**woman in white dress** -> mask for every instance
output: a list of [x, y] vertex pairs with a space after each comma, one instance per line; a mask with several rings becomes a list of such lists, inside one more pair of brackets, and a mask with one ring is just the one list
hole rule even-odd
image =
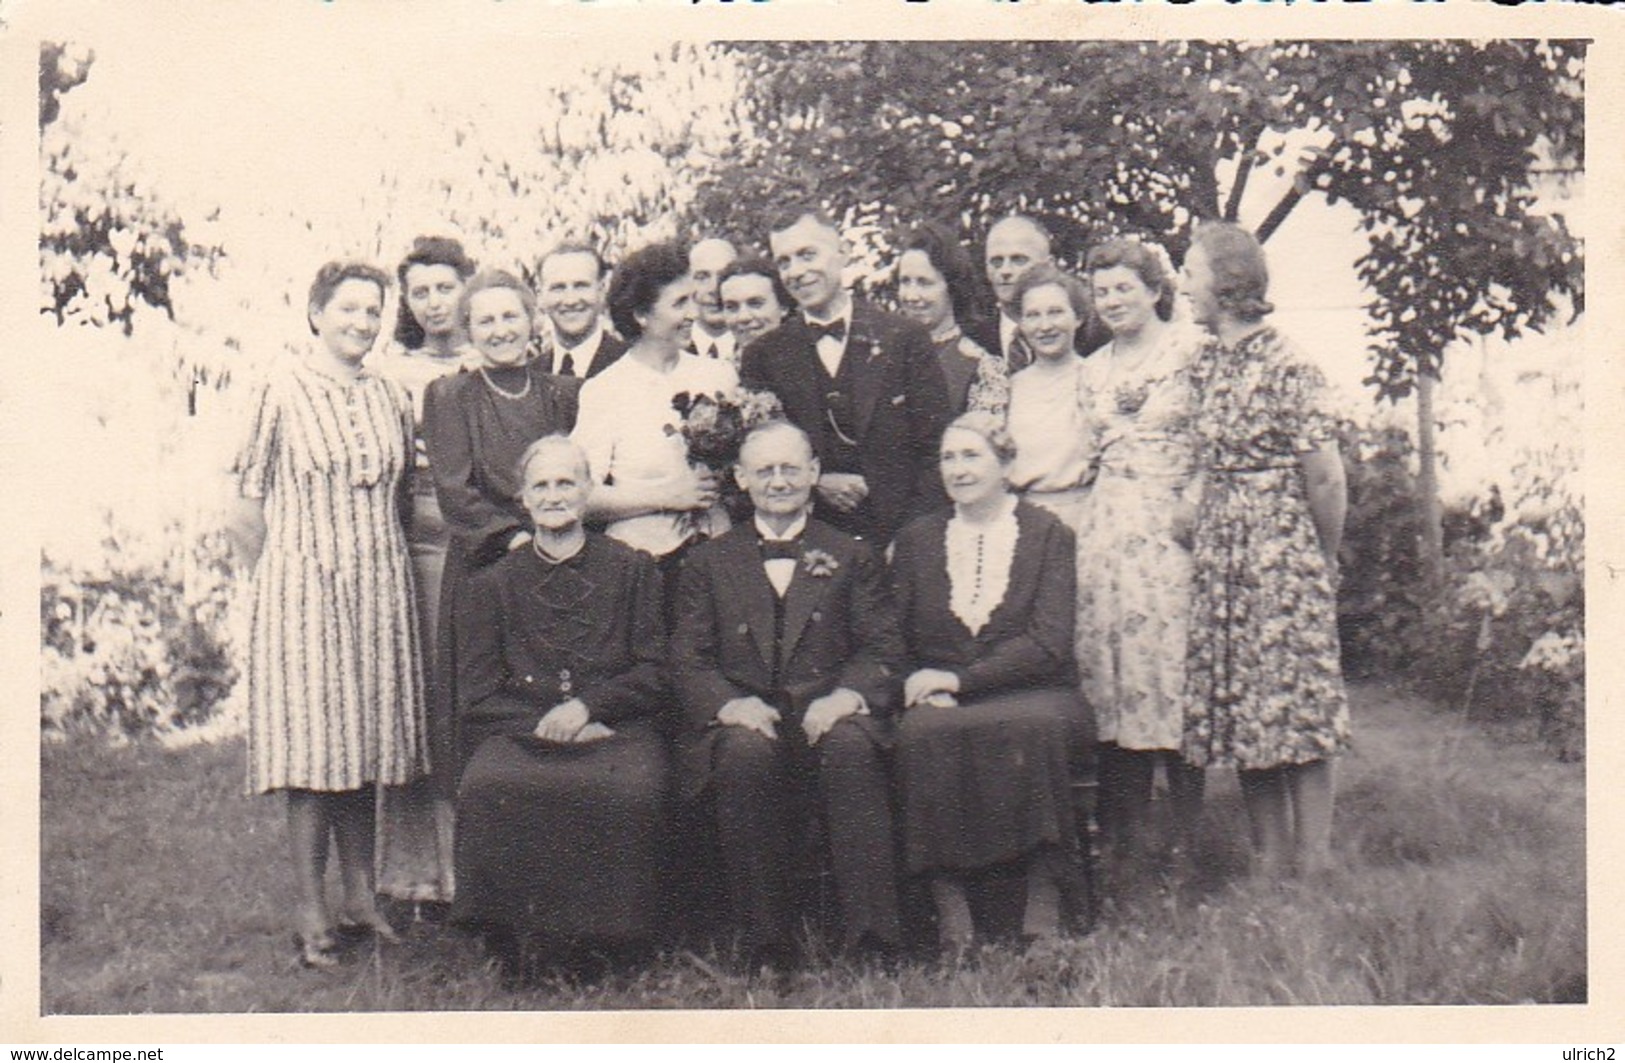
[[691, 464], [680, 428], [683, 419], [672, 403], [677, 396], [732, 392], [738, 385], [737, 373], [727, 361], [688, 354], [683, 348], [696, 312], [686, 256], [675, 245], [659, 244], [633, 252], [616, 268], [607, 299], [612, 324], [631, 344], [625, 355], [583, 385], [573, 440], [584, 450], [596, 483], [589, 504], [588, 519], [604, 523], [608, 536], [655, 556], [664, 578], [668, 606], [675, 597], [675, 576], [682, 551], [699, 538], [720, 533], [729, 525], [719, 506], [719, 477], [715, 471]]
[[1093, 446], [1085, 421], [1084, 360], [1074, 345], [1078, 327], [1091, 316], [1087, 289], [1077, 277], [1046, 265], [1030, 270], [1016, 285], [1015, 298], [1020, 311], [1019, 328], [1034, 356], [1034, 362], [1010, 377], [1008, 428], [1018, 451], [1009, 471], [1009, 484], [1027, 501], [1053, 512], [1070, 529], [1076, 530], [1093, 473]]

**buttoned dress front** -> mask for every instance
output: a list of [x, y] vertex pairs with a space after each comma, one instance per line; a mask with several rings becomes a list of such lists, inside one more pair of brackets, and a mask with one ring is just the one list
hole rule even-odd
[[402, 387], [364, 371], [352, 380], [333, 379], [302, 363], [277, 370], [253, 395], [246, 438], [235, 465], [241, 494], [263, 501], [267, 540], [254, 572], [246, 669], [249, 790], [257, 792], [294, 788], [322, 791], [353, 791], [367, 784], [402, 784], [425, 772], [424, 701], [413, 587], [400, 506], [413, 455], [413, 410]]
[[[470, 759], [459, 782], [455, 921], [476, 926], [505, 926], [559, 940], [627, 943], [652, 939], [662, 930], [658, 873], [668, 836], [665, 813], [669, 756], [656, 722], [666, 704], [660, 578], [649, 556], [593, 533], [578, 553], [564, 561], [544, 561], [530, 546], [509, 554], [473, 577], [457, 611], [459, 726]], [[548, 710], [573, 698], [585, 705], [591, 722], [613, 730], [611, 735], [587, 742], [559, 743], [536, 738], [535, 727]]]

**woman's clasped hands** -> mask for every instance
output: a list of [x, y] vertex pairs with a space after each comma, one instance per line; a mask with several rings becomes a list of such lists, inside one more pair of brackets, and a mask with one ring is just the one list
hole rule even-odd
[[533, 732], [538, 739], [560, 743], [581, 743], [609, 737], [615, 733], [610, 727], [591, 721], [587, 707], [578, 699], [572, 699], [556, 706], [543, 715]]
[[954, 707], [958, 704], [957, 695], [960, 685], [959, 677], [953, 672], [941, 669], [923, 668], [914, 672], [905, 680], [904, 691], [905, 709], [921, 705], [936, 708]]

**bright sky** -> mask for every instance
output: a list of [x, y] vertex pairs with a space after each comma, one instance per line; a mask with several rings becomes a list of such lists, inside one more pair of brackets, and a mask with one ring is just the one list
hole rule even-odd
[[[456, 118], [477, 119], [488, 143], [526, 145], [540, 116], [523, 102], [611, 57], [647, 54], [648, 41], [548, 39], [529, 21], [525, 32], [500, 40], [450, 29], [444, 37], [384, 39], [377, 31], [360, 44], [348, 33], [277, 34], [212, 12], [189, 21], [182, 31], [146, 23], [86, 39], [98, 52], [90, 80], [71, 101], [108, 122], [151, 181], [203, 235], [220, 240], [240, 258], [269, 254], [272, 245], [291, 243], [302, 251], [307, 238], [288, 231], [287, 218], [308, 218], [339, 231], [353, 227], [360, 197], [377, 183], [382, 169], [411, 167], [414, 148]], [[1269, 244], [1282, 325], [1292, 325], [1317, 352], [1340, 387], [1357, 393], [1364, 374], [1362, 295], [1351, 266], [1362, 246], [1351, 213], [1306, 200]], [[1262, 169], [1253, 176], [1242, 220], [1257, 222], [1285, 184]], [[221, 206], [218, 223], [205, 227], [197, 221]]]

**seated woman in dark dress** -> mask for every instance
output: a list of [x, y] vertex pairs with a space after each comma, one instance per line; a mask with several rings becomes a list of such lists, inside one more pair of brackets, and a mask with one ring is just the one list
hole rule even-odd
[[1058, 518], [1011, 495], [1003, 477], [1015, 450], [996, 414], [972, 410], [953, 421], [943, 435], [940, 466], [953, 510], [918, 518], [897, 536], [892, 567], [893, 584], [911, 667], [904, 686], [905, 711], [897, 734], [908, 873], [929, 876], [944, 953], [958, 955], [972, 943], [975, 931], [965, 886], [971, 874], [1018, 862], [1025, 866], [1027, 892], [1021, 932], [1029, 939], [1054, 939], [1061, 930], [1061, 887], [1077, 853], [1077, 834], [1070, 796], [1070, 751], [1081, 743], [1087, 717], [1074, 683], [1075, 551], [1073, 534]]
[[550, 960], [573, 958], [590, 948], [623, 953], [652, 941], [658, 926], [658, 873], [664, 832], [668, 758], [654, 719], [663, 698], [660, 578], [650, 556], [582, 528], [582, 518], [593, 481], [583, 453], [565, 437], [551, 435], [532, 444], [520, 459], [521, 498], [535, 528], [530, 542], [471, 578], [457, 612], [459, 730], [470, 756], [458, 787], [454, 921], [482, 928], [510, 974], [520, 971], [527, 941]]

